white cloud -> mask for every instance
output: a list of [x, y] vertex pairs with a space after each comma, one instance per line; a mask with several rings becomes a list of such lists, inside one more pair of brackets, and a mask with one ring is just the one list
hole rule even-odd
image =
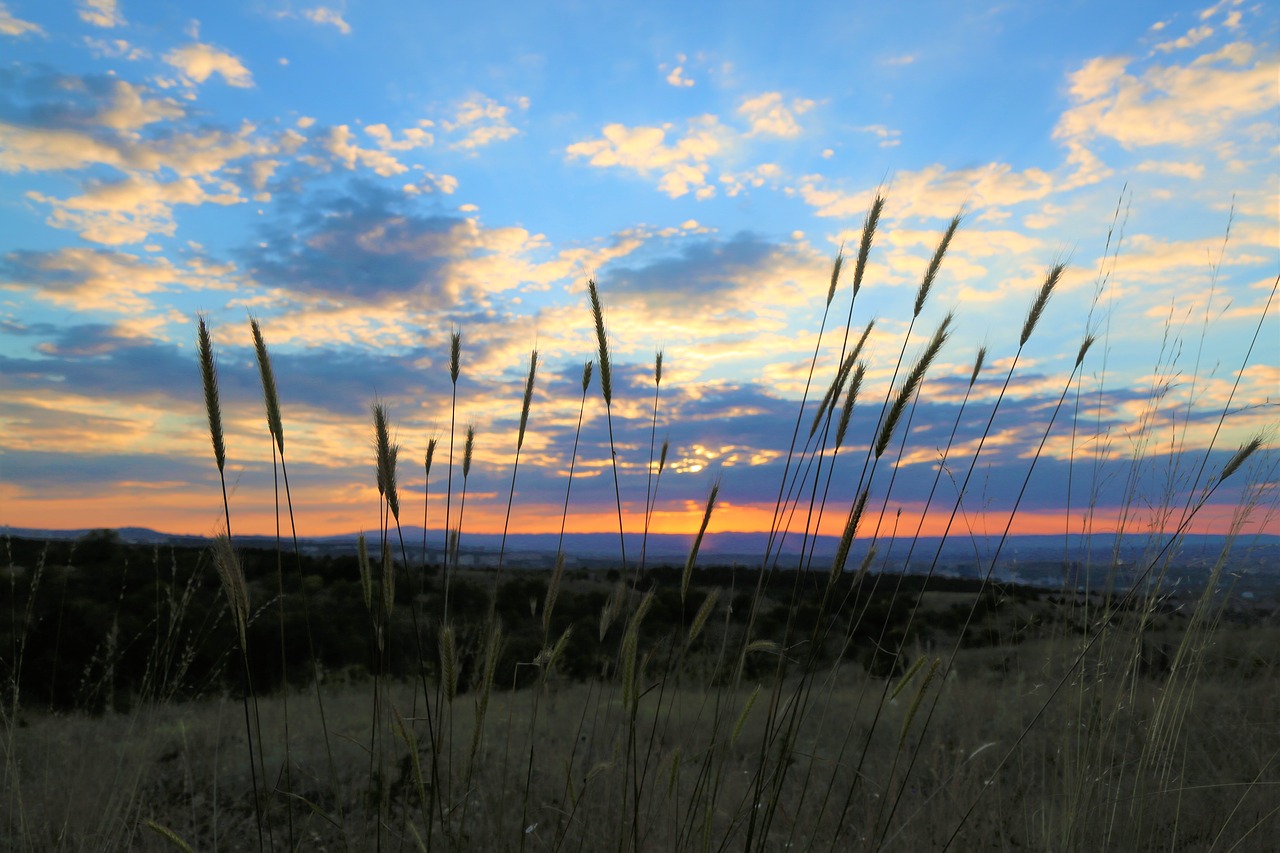
[[224, 205], [236, 204], [243, 200], [233, 185], [223, 185], [212, 195], [200, 183], [190, 178], [161, 181], [139, 177], [131, 177], [122, 181], [92, 185], [84, 194], [63, 201], [33, 191], [27, 195], [34, 201], [50, 205], [54, 209], [47, 221], [51, 226], [75, 230], [86, 240], [108, 245], [117, 245], [142, 242], [153, 234], [173, 235], [176, 227], [171, 212], [175, 205], [198, 205], [209, 203]]
[[408, 151], [418, 148], [432, 146], [435, 137], [425, 129], [434, 125], [431, 121], [424, 120], [419, 122], [417, 127], [413, 127], [403, 130], [401, 140], [396, 140], [392, 131], [384, 124], [369, 125], [365, 129], [365, 133], [374, 139], [382, 151]]
[[106, 28], [111, 28], [125, 23], [123, 16], [119, 10], [117, 0], [80, 0], [79, 5], [79, 17], [84, 21], [95, 26]]
[[355, 169], [358, 164], [370, 168], [379, 176], [388, 177], [406, 172], [407, 168], [392, 155], [381, 149], [364, 149], [352, 142], [352, 134], [349, 127], [344, 124], [332, 128], [319, 140], [323, 149], [350, 169]]
[[1156, 44], [1154, 48], [1155, 52], [1166, 53], [1195, 46], [1212, 35], [1214, 31], [1210, 26], [1203, 26], [1191, 29], [1180, 38]]
[[1146, 161], [1141, 163], [1136, 167], [1138, 172], [1160, 174], [1186, 178], [1192, 180], [1198, 180], [1203, 177], [1205, 170], [1203, 164], [1192, 162]]
[[[461, 134], [461, 138], [451, 144], [454, 149], [473, 151], [493, 143], [509, 139], [519, 134], [519, 130], [510, 124], [511, 109], [484, 95], [475, 95], [460, 104], [452, 121], [440, 122], [446, 132]], [[516, 106], [522, 110], [528, 110], [529, 100], [526, 96], [516, 99]]]
[[783, 95], [778, 92], [766, 92], [754, 97], [745, 99], [738, 107], [738, 112], [750, 122], [751, 126], [748, 135], [767, 135], [791, 138], [799, 136], [802, 130], [795, 118], [810, 110], [816, 104], [812, 100], [796, 98], [786, 105]]
[[220, 75], [228, 85], [240, 88], [248, 88], [254, 86], [252, 76], [239, 58], [208, 44], [196, 42], [169, 52], [164, 58], [165, 62], [177, 69], [182, 73], [189, 85], [202, 84], [214, 74]]
[[304, 18], [319, 25], [330, 25], [336, 28], [343, 35], [351, 34], [351, 26], [345, 21], [340, 12], [328, 7], [321, 6], [305, 10], [301, 13]]
[[43, 29], [37, 24], [15, 17], [7, 8], [6, 3], [0, 2], [0, 34], [17, 37], [28, 34], [39, 35], [44, 35]]
[[85, 44], [96, 58], [123, 59], [129, 61], [135, 61], [147, 58], [151, 55], [147, 50], [135, 46], [123, 39], [101, 39], [90, 37], [84, 37]]
[[876, 136], [879, 140], [878, 146], [884, 148], [894, 147], [900, 144], [901, 131], [877, 124], [874, 124], [856, 128], [859, 132], [867, 133]]
[[672, 86], [680, 88], [687, 87], [694, 87], [695, 81], [684, 76], [684, 68], [681, 66], [676, 66], [665, 78], [667, 83]]
[[[1260, 61], [1246, 68], [1227, 68], [1193, 62], [1190, 66], [1153, 66], [1137, 75], [1126, 73], [1130, 60], [1123, 58], [1093, 59], [1071, 75], [1069, 91], [1075, 105], [1061, 116], [1053, 137], [1082, 146], [1095, 137], [1111, 138], [1126, 148], [1162, 145], [1190, 145], [1208, 143], [1222, 136], [1231, 122], [1271, 110], [1280, 104], [1280, 88], [1275, 84], [1280, 67], [1274, 60]], [[1222, 55], [1233, 62], [1246, 55], [1246, 51], [1239, 49]]]
[[594, 167], [627, 169], [643, 175], [659, 174], [659, 189], [674, 198], [693, 192], [699, 200], [714, 195], [714, 187], [708, 183], [709, 159], [722, 151], [728, 134], [715, 116], [705, 115], [689, 121], [686, 133], [667, 142], [673, 125], [628, 127], [617, 123], [606, 125], [602, 131], [603, 138], [569, 145], [566, 150], [570, 159], [582, 158]]
[[447, 174], [439, 175], [425, 171], [418, 182], [404, 185], [402, 189], [408, 195], [419, 195], [436, 192], [448, 195], [455, 193], [459, 183], [456, 177]]

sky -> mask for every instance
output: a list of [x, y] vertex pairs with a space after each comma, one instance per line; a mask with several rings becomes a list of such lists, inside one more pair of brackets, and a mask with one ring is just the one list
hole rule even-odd
[[[839, 533], [861, 482], [870, 495], [863, 533], [996, 535], [1178, 528], [1187, 505], [1202, 506], [1188, 531], [1280, 533], [1276, 488], [1280, 326], [1272, 299], [1280, 266], [1280, 74], [1277, 7], [1267, 2], [1150, 2], [674, 3], [218, 3], [0, 0], [0, 526], [54, 528], [145, 526], [173, 533], [212, 534], [222, 525], [222, 497], [208, 433], [195, 344], [197, 317], [206, 317], [217, 354], [234, 532], [274, 531], [275, 477], [248, 317], [259, 319], [279, 388], [292, 502], [300, 535], [347, 533], [379, 525], [370, 405], [385, 404], [400, 448], [398, 482], [406, 521], [443, 529], [449, 483], [451, 524], [478, 533], [618, 530], [611, 429], [626, 528], [640, 530], [652, 494], [652, 531], [696, 531], [711, 485], [720, 483], [713, 532], [769, 529], [799, 417], [808, 424], [848, 345], [874, 319], [845, 445], [826, 448], [824, 532]], [[883, 401], [949, 311], [955, 320], [887, 454], [870, 454]], [[612, 366], [612, 403], [605, 408], [597, 371], [583, 403], [583, 363], [598, 357], [586, 282], [594, 277], [603, 299]], [[912, 316], [918, 286], [950, 218], [964, 214], [919, 317]], [[1055, 263], [1067, 267], [1029, 341], [1019, 347], [1027, 307]], [[868, 210], [878, 192], [886, 199], [855, 300], [852, 273]], [[523, 389], [533, 349], [539, 365], [508, 518]], [[1207, 494], [1214, 471], [1256, 434], [1263, 446], [1228, 482]], [[470, 423], [477, 438], [462, 502], [462, 434]], [[450, 381], [450, 340], [461, 335], [459, 381]], [[828, 306], [833, 261], [843, 248], [843, 273]], [[428, 480], [423, 459], [430, 438], [440, 442]], [[655, 445], [670, 448], [655, 490]]]

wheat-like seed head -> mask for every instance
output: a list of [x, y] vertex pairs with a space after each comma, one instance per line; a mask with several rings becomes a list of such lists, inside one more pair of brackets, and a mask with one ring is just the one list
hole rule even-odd
[[721, 593], [721, 588], [716, 587], [706, 596], [695, 615], [691, 624], [686, 642], [686, 648], [692, 645], [704, 628], [718, 601]]
[[464, 480], [469, 476], [473, 456], [475, 435], [475, 424], [468, 424], [464, 449], [463, 467], [462, 468]]
[[219, 472], [223, 472], [225, 464], [225, 449], [220, 410], [216, 363], [214, 357], [210, 335], [204, 317], [200, 315], [198, 327], [198, 348], [207, 416], [215, 459]]
[[855, 505], [851, 509], [830, 571], [829, 582], [832, 585], [844, 570], [850, 548], [859, 526], [868, 496], [868, 490], [864, 487]]
[[735, 745], [752, 710], [758, 698], [761, 691], [761, 685], [757, 684], [745, 703], [731, 731], [730, 742], [730, 746]]
[[842, 241], [833, 265], [828, 294], [826, 300], [826, 305], [829, 306], [832, 301], [838, 285], [844, 258], [843, 253], [844, 245]]
[[925, 664], [926, 658], [922, 656], [917, 658], [904, 674], [892, 691], [889, 698], [891, 702], [896, 699]]
[[842, 446], [851, 419], [851, 415], [866, 371], [866, 363], [860, 361], [849, 385], [836, 434], [835, 447], [838, 448]]
[[983, 367], [987, 353], [987, 347], [984, 345], [979, 348], [974, 364], [969, 381], [969, 387], [972, 388]]
[[660, 387], [662, 379], [664, 350], [657, 350], [655, 358], [655, 386]]
[[458, 662], [454, 631], [451, 625], [446, 625], [441, 627], [439, 634], [439, 651], [441, 667], [441, 679], [443, 684], [445, 697], [448, 702], [452, 702], [457, 695], [458, 675]]
[[528, 373], [523, 396], [521, 414], [518, 433], [517, 450], [522, 447], [526, 430], [534, 387], [538, 358], [538, 352], [535, 348], [531, 353]]
[[438, 441], [437, 437], [432, 437], [428, 442], [424, 460], [424, 468], [425, 476], [429, 478], [434, 456]]
[[451, 333], [450, 348], [450, 372], [451, 382], [455, 387], [458, 380], [460, 369], [460, 356], [461, 334], [461, 330], [456, 330]]
[[938, 246], [927, 269], [917, 293], [914, 309], [914, 316], [918, 317], [923, 308], [950, 243], [962, 219], [961, 215], [957, 214], [951, 221]]
[[596, 282], [592, 279], [588, 283], [588, 287], [598, 346], [598, 359], [600, 370], [600, 378], [602, 393], [606, 406], [610, 406], [612, 397], [611, 366], [603, 309]]
[[926, 691], [935, 677], [940, 666], [940, 659], [935, 657], [927, 673], [916, 692], [904, 718], [897, 747], [901, 749], [911, 725], [918, 711]]
[[718, 478], [710, 490], [699, 530], [694, 541], [682, 575], [681, 598], [682, 603], [685, 601], [694, 566], [696, 562], [700, 546], [704, 538], [708, 524], [714, 508], [720, 486]]
[[669, 449], [669, 440], [665, 439], [661, 448], [658, 467], [658, 473], [661, 474], [665, 467]]
[[394, 518], [399, 522], [399, 506], [396, 476], [396, 464], [398, 456], [399, 445], [391, 442], [386, 407], [381, 403], [374, 403], [372, 408], [375, 432], [375, 445], [377, 480], [379, 491], [385, 498], [388, 506]]
[[593, 372], [594, 362], [591, 360], [587, 360], [584, 365], [582, 377], [582, 391], [584, 395], [588, 389]]
[[1044, 282], [1030, 308], [1021, 332], [1019, 346], [1024, 346], [1029, 339], [1065, 269], [1065, 263], [1059, 263], [1051, 267], [1047, 274]]
[[622, 697], [623, 707], [632, 708], [638, 699], [636, 695], [636, 665], [638, 650], [638, 626], [633, 623], [627, 629], [624, 635], [622, 650]]
[[1096, 341], [1096, 337], [1092, 334], [1087, 334], [1081, 344], [1075, 363], [1075, 367], [1079, 368], [1083, 361], [1089, 350]]
[[874, 235], [885, 201], [883, 196], [878, 192], [865, 220], [856, 263], [853, 286], [854, 297], [856, 297], [861, 287]]
[[878, 460], [887, 447], [907, 405], [914, 396], [926, 372], [949, 336], [949, 328], [954, 314], [948, 313], [941, 323], [924, 351], [911, 369], [899, 392], [885, 420], [876, 446], [875, 455]]
[[1261, 447], [1263, 440], [1262, 435], [1256, 435], [1247, 442], [1241, 445], [1237, 451], [1224, 466], [1219, 477], [1219, 482], [1225, 481], [1240, 468], [1247, 459]]
[[261, 333], [258, 319], [251, 317], [251, 326], [263, 390], [266, 415], [270, 431], [277, 444], [280, 454], [284, 454], [284, 439], [281, 414], [275, 380], [268, 351]]

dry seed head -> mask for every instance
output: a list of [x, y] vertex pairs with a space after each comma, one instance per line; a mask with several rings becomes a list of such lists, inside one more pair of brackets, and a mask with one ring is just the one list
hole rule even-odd
[[1224, 481], [1237, 471], [1248, 458], [1262, 446], [1262, 435], [1255, 435], [1250, 441], [1242, 445], [1225, 465], [1219, 478], [1219, 482]]
[[1051, 267], [1029, 311], [1022, 329], [1019, 346], [1024, 346], [1028, 341], [1065, 269], [1065, 263], [1059, 263]]
[[669, 448], [669, 440], [664, 439], [661, 449], [659, 460], [658, 469], [659, 475], [664, 470]]
[[207, 416], [216, 464], [220, 473], [225, 469], [225, 445], [220, 410], [216, 364], [213, 353], [212, 345], [205, 318], [200, 316], [198, 328], [198, 346]]
[[385, 497], [388, 507], [398, 522], [399, 516], [398, 490], [396, 483], [396, 468], [399, 446], [390, 441], [386, 407], [380, 403], [374, 403], [372, 409], [374, 422], [377, 481], [379, 492]]
[[458, 380], [460, 369], [460, 352], [461, 334], [460, 330], [456, 330], [451, 333], [450, 350], [450, 375], [452, 384], [456, 386]]
[[923, 656], [916, 659], [901, 678], [899, 682], [892, 691], [890, 695], [890, 701], [896, 699], [918, 672], [922, 669], [926, 659]]
[[837, 431], [835, 444], [836, 448], [841, 447], [847, 431], [851, 416], [866, 370], [865, 362], [859, 362], [856, 370], [849, 384]]
[[705, 597], [694, 617], [691, 624], [686, 642], [686, 647], [691, 646], [705, 626], [717, 603], [722, 590], [717, 586]]
[[985, 345], [979, 348], [975, 361], [969, 382], [970, 389], [975, 384], [976, 380], [979, 375], [984, 364], [987, 352], [987, 348]]
[[699, 531], [696, 536], [684, 569], [682, 578], [681, 599], [682, 603], [685, 601], [694, 566], [696, 562], [700, 546], [704, 538], [708, 524], [714, 508], [720, 486], [719, 479], [713, 485], [708, 497]]
[[475, 428], [474, 424], [469, 424], [467, 428], [466, 439], [464, 447], [464, 454], [462, 471], [465, 480], [469, 475], [473, 456], [475, 433]]
[[611, 368], [603, 310], [596, 283], [593, 279], [588, 282], [589, 295], [593, 316], [598, 346], [598, 358], [600, 369], [600, 378], [602, 393], [606, 406], [610, 406], [612, 397]]
[[748, 718], [756, 702], [761, 691], [761, 685], [757, 684], [753, 691], [748, 698], [731, 731], [730, 744], [735, 745]]
[[948, 313], [941, 323], [924, 351], [913, 366], [902, 386], [885, 420], [876, 446], [875, 455], [878, 460], [887, 447], [907, 405], [914, 396], [929, 367], [949, 335], [949, 327], [954, 315]]
[[1083, 340], [1076, 359], [1075, 367], [1079, 368], [1083, 361], [1087, 353], [1096, 340], [1095, 335], [1089, 334]]
[[832, 301], [837, 288], [843, 262], [843, 241], [834, 261], [826, 303], [829, 306]]
[[259, 368], [269, 429], [282, 456], [284, 452], [284, 442], [282, 422], [276, 385], [268, 351], [261, 333], [257, 318], [250, 317], [257, 361]]
[[434, 437], [429, 439], [424, 460], [424, 470], [425, 476], [429, 478], [434, 456], [438, 441], [438, 439]]
[[855, 298], [860, 290], [874, 235], [884, 204], [884, 197], [877, 193], [864, 223], [855, 270], [853, 288]]
[[940, 665], [940, 659], [935, 657], [926, 675], [915, 694], [904, 718], [899, 737], [898, 748], [901, 749], [911, 725], [923, 699], [925, 693], [936, 675]]
[[556, 644], [551, 650], [545, 661], [545, 669], [549, 671], [553, 670], [556, 664], [562, 656], [572, 633], [572, 624], [565, 629]]
[[441, 676], [446, 700], [452, 702], [457, 693], [458, 675], [458, 667], [457, 654], [454, 631], [451, 625], [441, 627], [439, 634], [439, 651], [441, 667]]
[[860, 494], [856, 504], [851, 508], [833, 563], [830, 575], [829, 582], [833, 583], [844, 570], [850, 548], [855, 537], [868, 496], [868, 491], [865, 487]]
[[539, 352], [535, 349], [531, 351], [530, 363], [523, 398], [517, 445], [517, 450], [522, 447], [526, 429], [534, 386]]
[[582, 377], [582, 391], [584, 395], [588, 389], [593, 372], [594, 362], [591, 360], [587, 360], [584, 365]]
[[660, 386], [662, 379], [663, 357], [663, 351], [659, 349], [656, 353], [655, 362], [655, 386]]
[[918, 317], [926, 301], [948, 247], [962, 219], [961, 215], [957, 214], [951, 221], [934, 254], [919, 287], [914, 307], [914, 316]]
[[637, 699], [635, 686], [636, 678], [636, 660], [638, 652], [638, 627], [633, 623], [625, 632], [622, 649], [622, 674], [623, 706], [630, 708]]

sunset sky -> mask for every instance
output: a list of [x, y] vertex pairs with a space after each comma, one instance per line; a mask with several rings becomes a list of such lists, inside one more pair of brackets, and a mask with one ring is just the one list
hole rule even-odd
[[[219, 360], [232, 518], [239, 533], [272, 531], [272, 461], [247, 317], [260, 319], [279, 385], [294, 506], [302, 535], [346, 533], [378, 525], [369, 405], [384, 402], [397, 432], [405, 522], [421, 523], [426, 441], [441, 439], [430, 481], [430, 527], [443, 527], [450, 421], [449, 339], [462, 334], [457, 423], [477, 430], [464, 529], [502, 529], [529, 351], [540, 359], [512, 517], [513, 531], [558, 531], [586, 361], [596, 357], [586, 280], [600, 283], [614, 359], [613, 425], [629, 527], [636, 528], [645, 505], [656, 350], [665, 353], [655, 441], [671, 443], [653, 520], [655, 531], [695, 531], [711, 483], [722, 483], [713, 531], [768, 528], [839, 248], [847, 260], [818, 352], [816, 397], [833, 377], [850, 310], [853, 257], [875, 191], [887, 199], [851, 324], [854, 336], [876, 318], [850, 437], [836, 459], [826, 533], [842, 525], [910, 322], [917, 284], [950, 218], [965, 216], [905, 350], [909, 362], [951, 309], [954, 331], [925, 380], [901, 456], [892, 450], [873, 471], [869, 502], [899, 534], [917, 529], [980, 345], [990, 348], [922, 530], [937, 534], [950, 513], [1014, 356], [1025, 313], [1049, 266], [1065, 261], [1068, 270], [1023, 353], [969, 481], [953, 532], [981, 537], [1000, 533], [1062, 393], [1068, 394], [1027, 484], [1013, 531], [1035, 533], [1113, 529], [1127, 506], [1135, 532], [1167, 505], [1166, 529], [1238, 446], [1262, 430], [1265, 448], [1212, 498], [1193, 530], [1226, 531], [1241, 498], [1259, 500], [1243, 531], [1276, 533], [1280, 309], [1270, 301], [1280, 269], [1280, 15], [1270, 1], [1177, 2], [645, 3], [218, 3], [0, 0], [0, 525], [49, 528], [144, 526], [175, 533], [214, 534], [223, 508], [206, 425], [194, 341], [198, 314], [207, 316]], [[596, 378], [589, 391], [568, 520], [571, 531], [617, 530], [605, 410]], [[1086, 333], [1098, 337], [1073, 380], [1071, 371]]]

